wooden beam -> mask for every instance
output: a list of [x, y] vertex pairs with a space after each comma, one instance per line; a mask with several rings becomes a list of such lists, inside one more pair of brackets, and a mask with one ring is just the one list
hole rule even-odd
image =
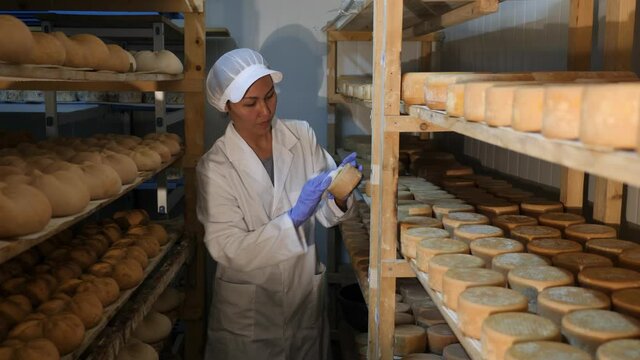
[[46, 11], [57, 10], [88, 11], [122, 11], [139, 12], [148, 11], [171, 12], [204, 12], [204, 0], [138, 0], [134, 1], [126, 0], [111, 0], [107, 1], [97, 0], [85, 0], [81, 1], [73, 0], [3, 0], [2, 7], [3, 10], [16, 10], [29, 11], [42, 10]]
[[404, 259], [398, 259], [394, 260], [386, 260], [382, 262], [382, 277], [405, 278], [409, 278], [416, 277], [416, 273], [411, 267], [408, 261]]
[[373, 33], [369, 31], [342, 31], [332, 30], [327, 32], [327, 41], [372, 41], [373, 37]]
[[634, 32], [635, 23], [636, 1], [624, 0], [607, 0], [606, 5], [606, 18], [604, 48], [604, 66], [606, 70], [632, 70], [632, 55]]
[[426, 21], [403, 31], [403, 38], [409, 38], [431, 33], [446, 28], [498, 11], [499, 4], [499, 0], [477, 0], [472, 3], [461, 6], [448, 12], [437, 18], [434, 18], [433, 21]]
[[622, 198], [623, 192], [623, 187], [622, 183], [599, 177], [596, 179], [593, 218], [598, 221], [606, 224], [619, 225], [621, 221]]
[[386, 122], [385, 131], [388, 132], [448, 132], [449, 130], [438, 126], [416, 117], [408, 115], [400, 115], [396, 116], [386, 116]]
[[585, 172], [581, 171], [575, 170], [564, 167], [561, 167], [561, 174], [560, 200], [570, 212], [576, 212], [580, 209], [582, 209], [583, 203], [584, 179]]
[[593, 31], [594, 5], [594, 0], [571, 0], [570, 6], [569, 25], [568, 58], [568, 70], [573, 71], [588, 71], [592, 68], [590, 67]]

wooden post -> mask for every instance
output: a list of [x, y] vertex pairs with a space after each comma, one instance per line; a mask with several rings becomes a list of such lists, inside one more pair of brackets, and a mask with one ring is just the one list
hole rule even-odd
[[562, 167], [561, 172], [560, 200], [564, 205], [568, 212], [581, 212], [583, 204], [584, 176], [584, 172]]
[[328, 150], [330, 154], [335, 154], [336, 152], [335, 114], [336, 110], [334, 99], [336, 95], [336, 85], [337, 69], [336, 65], [337, 49], [337, 42], [331, 39], [329, 31], [327, 33], [327, 96], [328, 106], [327, 110], [328, 114], [327, 131], [327, 140]]
[[399, 115], [400, 107], [400, 52], [402, 44], [402, 22], [403, 0], [374, 1], [374, 33], [372, 125], [372, 171], [370, 180], [372, 184], [371, 243], [369, 277], [369, 337], [368, 358], [374, 360], [383, 359], [388, 360], [393, 359], [393, 348], [395, 313], [395, 277], [391, 276], [387, 277], [382, 275], [382, 260], [396, 259], [397, 227], [397, 181], [399, 142], [399, 132], [385, 132], [385, 115]]

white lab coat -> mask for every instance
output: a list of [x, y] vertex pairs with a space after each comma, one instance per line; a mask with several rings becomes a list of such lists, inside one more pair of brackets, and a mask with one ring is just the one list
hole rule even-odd
[[[206, 359], [270, 359], [314, 360], [327, 358], [328, 330], [324, 308], [323, 276], [325, 267], [318, 260], [314, 237], [315, 219], [311, 218], [299, 228], [295, 228], [287, 212], [296, 202], [304, 183], [322, 170], [333, 169], [336, 165], [327, 152], [318, 145], [313, 131], [306, 122], [274, 119], [272, 128], [273, 142], [274, 184], [270, 179], [261, 161], [230, 123], [225, 133], [199, 161], [197, 168], [199, 187], [197, 215], [205, 227], [205, 244], [217, 264], [212, 305], [209, 323]], [[330, 227], [354, 214], [353, 199], [348, 200], [349, 210], [344, 214], [332, 200], [325, 199], [319, 204], [315, 216], [325, 227]]]

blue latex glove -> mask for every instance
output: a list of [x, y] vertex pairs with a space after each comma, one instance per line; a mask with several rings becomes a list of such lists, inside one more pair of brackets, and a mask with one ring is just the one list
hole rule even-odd
[[304, 185], [296, 203], [288, 212], [288, 214], [292, 221], [295, 227], [299, 226], [312, 216], [325, 191], [331, 183], [332, 178], [328, 176], [330, 172], [323, 172], [315, 177], [307, 181]]
[[[358, 164], [356, 160], [357, 154], [356, 152], [352, 152], [344, 158], [338, 167], [345, 166], [343, 165], [349, 164], [354, 167], [358, 169], [361, 173], [363, 168], [362, 165]], [[330, 193], [327, 193], [327, 197], [332, 200], [335, 199], [334, 195]], [[346, 200], [344, 199], [339, 199], [342, 200]]]

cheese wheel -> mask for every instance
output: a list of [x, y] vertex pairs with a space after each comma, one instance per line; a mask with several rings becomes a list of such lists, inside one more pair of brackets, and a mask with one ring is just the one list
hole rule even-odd
[[604, 343], [597, 348], [596, 355], [596, 360], [634, 360], [640, 358], [640, 340], [634, 339], [623, 339], [619, 340], [615, 340]]
[[461, 344], [455, 343], [446, 346], [443, 350], [443, 359], [446, 360], [471, 360], [471, 359]]
[[616, 84], [594, 84], [586, 86], [583, 98], [582, 114], [589, 114], [581, 117], [579, 138], [582, 143], [589, 145], [626, 149], [635, 149], [638, 144], [638, 127], [640, 116], [640, 85], [633, 83], [620, 83]]
[[438, 308], [429, 308], [418, 313], [416, 317], [416, 324], [426, 329], [427, 329], [436, 325], [442, 324], [446, 324], [446, 321]]
[[37, 46], [29, 29], [22, 21], [15, 17], [10, 15], [0, 15], [0, 33], [5, 34], [12, 34], [9, 36], [4, 36], [0, 38], [0, 61], [18, 64], [22, 64], [28, 62], [34, 49]]
[[619, 256], [618, 261], [620, 267], [628, 268], [633, 270], [640, 271], [640, 249], [635, 248], [634, 249], [624, 250]]
[[613, 267], [591, 267], [583, 270], [578, 274], [578, 280], [581, 285], [582, 286], [602, 291], [608, 294], [614, 291], [629, 288], [640, 287], [640, 272], [628, 269]]
[[396, 325], [411, 325], [415, 324], [415, 320], [412, 314], [397, 312], [395, 312], [395, 316], [394, 323]]
[[429, 350], [433, 353], [441, 355], [445, 347], [458, 342], [457, 338], [450, 327], [446, 324], [440, 324], [429, 327], [427, 330], [427, 334], [429, 347]]
[[508, 253], [518, 253], [524, 251], [524, 246], [518, 241], [506, 238], [498, 237], [489, 237], [476, 240], [469, 245], [472, 255], [482, 258], [486, 262], [487, 267], [491, 267], [492, 261], [495, 256]]
[[327, 190], [338, 199], [346, 199], [349, 195], [362, 179], [362, 173], [350, 164], [347, 164], [335, 170], [335, 174], [332, 175], [332, 181]]
[[400, 302], [395, 304], [395, 312], [404, 313], [409, 313], [410, 309], [411, 309], [410, 305]]
[[571, 345], [593, 354], [594, 354], [599, 346], [608, 341], [620, 339], [640, 337], [640, 325], [636, 320], [624, 315], [608, 310], [589, 309], [573, 311], [562, 318], [562, 333]]
[[462, 292], [458, 301], [458, 313], [460, 324], [460, 329], [465, 335], [480, 340], [482, 324], [486, 318], [493, 314], [504, 312], [521, 311], [527, 311], [528, 305], [526, 297], [519, 293], [510, 289], [499, 287], [473, 287]]
[[485, 266], [484, 261], [480, 258], [466, 254], [444, 254], [435, 256], [429, 260], [428, 264], [429, 282], [429, 286], [436, 291], [442, 292], [442, 285], [444, 273], [449, 269], [458, 268], [481, 268]]
[[537, 298], [537, 308], [536, 313], [551, 320], [559, 326], [561, 325], [561, 321], [564, 316], [572, 311], [590, 309], [597, 309], [608, 310], [611, 303], [608, 296], [600, 291], [572, 286], [559, 286], [545, 289], [540, 292]]
[[580, 79], [611, 79], [613, 82], [616, 79], [637, 78], [636, 73], [625, 71], [545, 71], [541, 72], [533, 72], [532, 75], [535, 80], [547, 82], [556, 81], [572, 81]]
[[183, 64], [177, 56], [170, 51], [166, 50], [161, 50], [159, 51], [139, 51], [135, 53], [136, 67], [138, 72], [152, 72], [170, 74], [181, 74], [183, 71]]
[[468, 81], [489, 79], [487, 78], [492, 74], [466, 73], [432, 73], [424, 77], [423, 90], [424, 99], [422, 103], [427, 105], [430, 109], [439, 110], [446, 110], [448, 94], [448, 89], [449, 85]]
[[563, 204], [561, 202], [544, 200], [538, 200], [533, 199], [522, 202], [520, 205], [522, 214], [525, 215], [531, 216], [536, 218], [542, 214], [550, 212], [563, 212], [564, 208]]
[[437, 238], [441, 239], [448, 238], [448, 232], [442, 229], [426, 227], [415, 227], [402, 232], [401, 233], [401, 253], [405, 256], [411, 258], [417, 258], [417, 248], [420, 241], [427, 239]]
[[534, 226], [538, 224], [538, 221], [533, 217], [522, 215], [503, 215], [495, 217], [492, 221], [492, 224], [502, 229], [507, 236], [511, 235], [511, 231], [517, 227], [522, 226]]
[[442, 203], [441, 204], [433, 206], [433, 211], [435, 216], [438, 220], [442, 220], [443, 216], [450, 213], [461, 212], [474, 212], [474, 207], [470, 205], [466, 204], [456, 204], [448, 203], [450, 204]]
[[423, 216], [409, 216], [398, 220], [400, 227], [401, 233], [406, 231], [412, 228], [419, 227], [425, 227], [442, 228], [442, 222], [434, 218]]
[[400, 200], [412, 200], [414, 199], [414, 195], [409, 191], [405, 191], [399, 190], [397, 193], [397, 199]]
[[488, 269], [466, 268], [454, 268], [447, 271], [443, 277], [443, 301], [446, 306], [455, 311], [458, 305], [458, 299], [461, 293], [468, 288], [482, 286], [496, 286], [503, 287], [506, 285], [505, 276], [501, 273]]
[[417, 352], [425, 352], [427, 345], [427, 336], [424, 328], [414, 325], [401, 325], [395, 327], [394, 334], [394, 344], [393, 353], [398, 356], [402, 356]]
[[155, 349], [151, 346], [135, 338], [131, 338], [123, 349], [119, 351], [116, 360], [158, 360], [159, 356]]
[[39, 32], [33, 32], [32, 34], [34, 42], [34, 47], [25, 63], [43, 65], [50, 65], [63, 66], [66, 56], [66, 52], [64, 47], [58, 39], [50, 34]]
[[529, 199], [533, 197], [533, 193], [525, 191], [518, 189], [512, 188], [510, 189], [506, 189], [495, 193], [496, 196], [515, 203], [520, 203]]
[[425, 96], [424, 92], [425, 82], [428, 77], [438, 74], [446, 74], [448, 73], [426, 72], [411, 72], [402, 74], [401, 81], [401, 100], [404, 100], [405, 106], [416, 105], [420, 105], [425, 104]]
[[559, 254], [580, 252], [582, 250], [582, 246], [577, 242], [569, 240], [551, 238], [549, 239], [537, 239], [533, 240], [527, 244], [527, 252], [548, 258], [550, 259]]
[[513, 114], [511, 124], [511, 126], [514, 130], [528, 132], [539, 132], [542, 128], [542, 115], [544, 102], [545, 90], [545, 86], [524, 86], [515, 90], [513, 102]]
[[486, 92], [485, 115], [485, 122], [491, 126], [510, 126], [513, 114], [513, 102], [515, 90], [524, 85], [520, 84], [516, 85], [511, 84], [507, 85], [498, 85], [488, 88]]
[[501, 272], [506, 276], [512, 270], [518, 267], [529, 266], [539, 266], [548, 265], [547, 260], [535, 254], [523, 253], [506, 253], [495, 256], [492, 260], [491, 269]]
[[146, 315], [141, 323], [137, 325], [132, 334], [136, 338], [143, 342], [150, 344], [156, 343], [166, 338], [170, 334], [172, 326], [171, 320], [166, 315], [153, 311]]
[[421, 302], [426, 301], [431, 299], [428, 294], [422, 286], [421, 284], [417, 284], [417, 287], [405, 289], [401, 289], [401, 293], [403, 297], [403, 302], [412, 305], [416, 302]]
[[464, 82], [459, 84], [450, 84], [447, 88], [446, 111], [448, 116], [455, 117], [460, 117], [464, 116], [464, 102], [465, 86]]
[[546, 90], [543, 108], [542, 133], [546, 138], [573, 140], [579, 137], [581, 114], [584, 90], [586, 86], [583, 84], [555, 84], [546, 86]]
[[448, 254], [466, 254], [469, 252], [469, 248], [467, 244], [461, 241], [444, 238], [430, 238], [419, 241], [416, 256], [416, 264], [419, 269], [424, 272], [429, 272], [429, 263], [434, 256]]
[[614, 310], [634, 317], [636, 318], [640, 318], [640, 289], [636, 288], [631, 288], [629, 289], [618, 290], [612, 293], [611, 297], [613, 305]]
[[517, 312], [508, 312], [495, 314], [490, 316], [483, 322], [481, 339], [483, 359], [503, 359], [507, 350], [513, 345], [517, 343], [540, 340], [561, 341], [560, 329], [553, 322], [540, 316], [533, 314]]
[[418, 301], [414, 301], [410, 306], [411, 306], [411, 313], [415, 315], [416, 316], [424, 311], [433, 309], [437, 307], [434, 301], [430, 298], [426, 298]]
[[566, 269], [576, 275], [584, 269], [594, 267], [613, 267], [613, 262], [609, 259], [600, 255], [578, 252], [574, 253], [562, 253], [557, 255], [552, 258], [553, 265]]
[[442, 222], [444, 227], [449, 233], [452, 237], [455, 229], [462, 225], [476, 225], [489, 224], [489, 218], [484, 215], [475, 213], [451, 213], [447, 214], [442, 217]]
[[457, 188], [466, 187], [470, 188], [475, 186], [475, 182], [471, 179], [470, 179], [448, 175], [445, 175], [441, 182], [445, 189], [450, 190]]
[[502, 215], [514, 214], [515, 215], [519, 214], [519, 206], [515, 204], [506, 201], [495, 199], [497, 200], [482, 200], [476, 204], [477, 211], [491, 218]]
[[609, 258], [615, 263], [622, 252], [626, 250], [636, 248], [640, 248], [640, 244], [630, 241], [621, 240], [617, 239], [593, 239], [586, 242], [585, 249], [588, 252], [598, 254]]
[[582, 216], [577, 214], [557, 212], [550, 212], [541, 214], [538, 218], [540, 225], [548, 226], [564, 231], [568, 227], [572, 225], [576, 225], [585, 223], [585, 218]]
[[31, 186], [24, 184], [8, 184], [0, 182], [0, 218], [2, 218], [2, 222], [0, 222], [0, 238], [16, 237], [40, 231], [49, 223], [52, 215], [52, 208], [46, 196], [39, 190]]
[[503, 81], [484, 81], [480, 82], [472, 82], [466, 83], [464, 90], [464, 116], [467, 121], [482, 122], [485, 120], [486, 108], [486, 96], [487, 90], [497, 85], [504, 84], [508, 85], [517, 84], [513, 82]]
[[489, 237], [500, 237], [504, 235], [503, 231], [499, 228], [494, 226], [488, 225], [462, 225], [454, 230], [454, 239], [466, 242], [468, 244], [469, 244], [478, 239]]
[[422, 204], [417, 202], [413, 204], [398, 205], [398, 213], [402, 213], [411, 216], [432, 216], [432, 207], [427, 204]]
[[521, 226], [514, 229], [511, 233], [511, 237], [516, 240], [526, 244], [533, 240], [537, 239], [554, 238], [559, 238], [563, 235], [559, 230], [554, 228], [543, 226]]
[[505, 354], [504, 360], [591, 360], [592, 358], [590, 354], [584, 351], [563, 343], [550, 341], [533, 341], [529, 342], [516, 343], [510, 347]]
[[563, 286], [572, 285], [574, 281], [573, 275], [569, 272], [560, 268], [545, 265], [541, 266], [525, 266], [512, 269], [508, 274], [508, 282], [510, 288], [519, 292], [526, 296], [529, 302], [529, 310], [536, 313], [537, 305], [537, 298], [539, 293], [547, 288], [559, 286]]

